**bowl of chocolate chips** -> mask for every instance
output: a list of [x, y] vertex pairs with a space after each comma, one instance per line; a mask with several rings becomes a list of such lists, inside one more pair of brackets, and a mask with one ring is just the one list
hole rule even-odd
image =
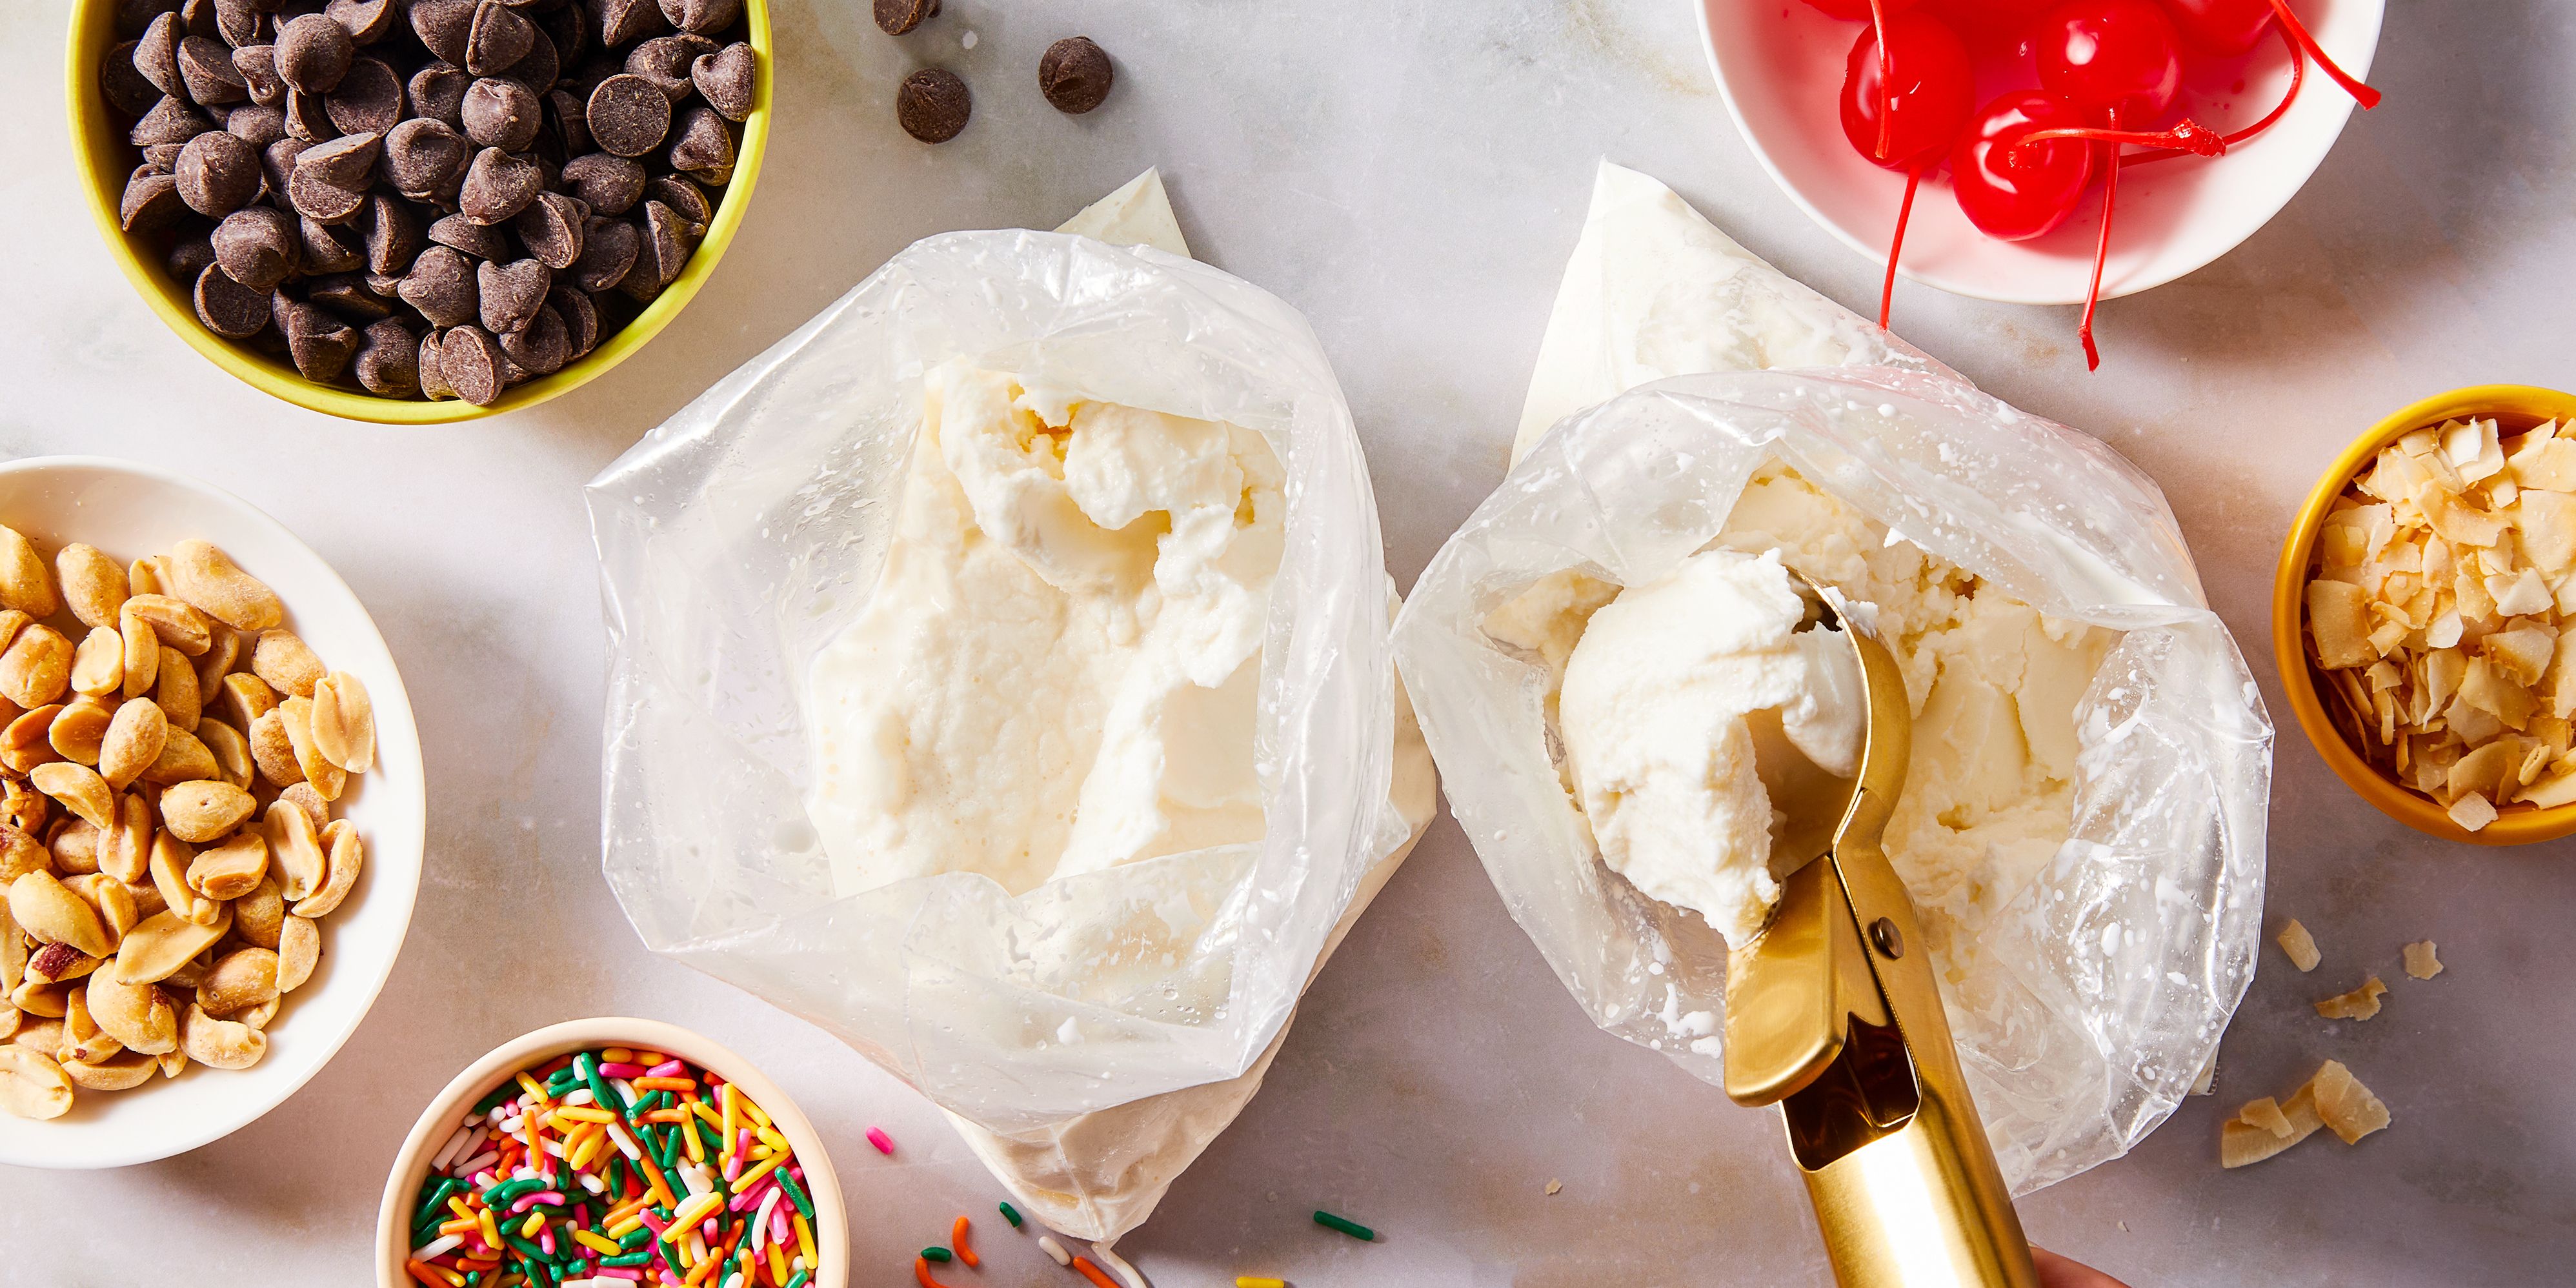
[[740, 224], [766, 144], [770, 101], [770, 28], [765, 0], [78, 0], [68, 58], [70, 116], [101, 233], [144, 298], [185, 341], [241, 379], [288, 402], [342, 417], [395, 424], [455, 421], [533, 405], [596, 378], [646, 343], [696, 294]]

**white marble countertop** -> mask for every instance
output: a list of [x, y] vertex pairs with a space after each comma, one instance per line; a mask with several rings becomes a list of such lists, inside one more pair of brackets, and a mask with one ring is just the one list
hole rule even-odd
[[[1498, 0], [1477, 4], [1261, 4], [1246, 0], [961, 0], [901, 42], [880, 34], [853, 0], [778, 0], [778, 133], [747, 225], [705, 293], [636, 361], [543, 409], [454, 428], [378, 429], [301, 412], [236, 383], [166, 333], [115, 272], [78, 200], [60, 90], [68, 0], [0, 6], [0, 119], [11, 123], [0, 206], [0, 454], [92, 452], [156, 459], [271, 510], [335, 564], [372, 608], [406, 674], [429, 752], [432, 846], [411, 937], [381, 1001], [342, 1054], [289, 1105], [225, 1140], [163, 1163], [95, 1174], [0, 1171], [0, 1283], [362, 1283], [382, 1173], [425, 1097], [493, 1043], [550, 1020], [623, 1011], [691, 1024], [761, 1062], [819, 1122], [849, 1191], [861, 1285], [907, 1283], [910, 1253], [1001, 1196], [925, 1101], [811, 1027], [639, 948], [597, 874], [601, 613], [578, 486], [653, 425], [918, 236], [953, 228], [1051, 224], [1150, 163], [1162, 166], [1194, 248], [1306, 310], [1338, 366], [1372, 459], [1394, 576], [1404, 585], [1500, 474], [1531, 358], [1600, 155], [1665, 178], [1748, 246], [1849, 305], [1874, 299], [1877, 271], [1805, 220], [1760, 172], [1711, 90], [1685, 0]], [[2269, 952], [2226, 1046], [2220, 1097], [2192, 1101], [2134, 1154], [2024, 1202], [2033, 1236], [2150, 1288], [2172, 1285], [2517, 1285], [2562, 1280], [2576, 1261], [2576, 1130], [2547, 1106], [2568, 1089], [2576, 841], [2496, 854], [2415, 837], [2359, 803], [2290, 728], [2278, 746], [2269, 909], [2314, 927], [2333, 968], [2303, 978]], [[1263, 1092], [1122, 1248], [1163, 1286], [1224, 1284], [1243, 1272], [1324, 1285], [1824, 1284], [1772, 1122], [1588, 1024], [1505, 913], [1458, 830], [1444, 818], [1324, 973]], [[2304, 193], [2244, 247], [2181, 282], [2103, 308], [2104, 371], [2085, 375], [2070, 310], [1991, 305], [1908, 288], [1897, 303], [1905, 336], [2008, 400], [2102, 436], [2163, 483], [2276, 712], [2265, 603], [2277, 538], [2317, 469], [2354, 432], [2405, 401], [2474, 381], [2576, 385], [2576, 166], [2575, 9], [2394, 0], [2373, 77], [2389, 102], [2353, 124]], [[2392, 1105], [2396, 1126], [2354, 1149], [2317, 1141], [2259, 1168], [2223, 1174], [2214, 1160], [2220, 1106], [2288, 1088], [2328, 1055], [2345, 1059]], [[927, 149], [894, 128], [891, 87], [908, 66], [935, 61], [972, 81], [978, 113], [960, 140]], [[2366, 1025], [2322, 1023], [2305, 1006], [2429, 935], [2451, 966]], [[1034, 93], [1037, 53], [1084, 32], [1118, 58], [1119, 88], [1098, 113], [1061, 118]], [[1072, 1284], [1022, 1240], [982, 1221], [988, 1269], [951, 1283]], [[1385, 1232], [1366, 1247], [1308, 1224], [1321, 1205]], [[892, 1160], [865, 1145], [870, 1124], [901, 1142]]]

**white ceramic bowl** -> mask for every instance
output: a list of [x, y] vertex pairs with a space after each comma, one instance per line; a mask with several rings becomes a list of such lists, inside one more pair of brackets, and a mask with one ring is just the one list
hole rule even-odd
[[122, 561], [167, 550], [188, 536], [208, 539], [273, 588], [287, 605], [287, 623], [329, 666], [357, 674], [368, 690], [377, 726], [377, 764], [353, 780], [334, 812], [357, 823], [367, 858], [353, 894], [322, 922], [323, 952], [312, 978], [292, 995], [269, 1030], [268, 1054], [248, 1071], [221, 1071], [193, 1065], [179, 1076], [118, 1093], [78, 1090], [72, 1111], [58, 1119], [32, 1122], [0, 1114], [0, 1164], [50, 1168], [102, 1168], [151, 1161], [197, 1148], [257, 1119], [295, 1093], [337, 1052], [371, 1007], [398, 954], [413, 911], [424, 847], [425, 792], [418, 730], [394, 661], [364, 607], [328, 565], [273, 518], [227, 493], [156, 467], [96, 457], [41, 457], [0, 464], [0, 522], [23, 532], [47, 557], [68, 541], [86, 541]]
[[[1776, 182], [1810, 217], [1871, 261], [1883, 264], [1906, 179], [1863, 158], [1844, 138], [1836, 106], [1845, 59], [1862, 26], [1833, 19], [1802, 0], [1699, 0], [1703, 42], [1721, 94], [1740, 131]], [[2112, 298], [2163, 284], [2209, 263], [2241, 243], [2281, 209], [2316, 169], [2356, 106], [2348, 95], [2312, 66], [2297, 103], [2267, 131], [2217, 159], [2184, 158], [2131, 168], [2123, 173], [2102, 296]], [[2011, 303], [2066, 304], [2084, 300], [2099, 228], [2099, 183], [2067, 224], [2031, 242], [1988, 239], [1970, 224], [1956, 203], [1945, 169], [1919, 192], [1898, 271], [1906, 278], [1959, 294]], [[2278, 35], [2267, 35], [2250, 57], [2196, 70], [2189, 55], [2180, 111], [2223, 133], [2253, 122], [2279, 101], [2291, 64]], [[2296, 0], [2295, 11], [2325, 50], [2355, 76], [2366, 76], [2381, 29], [2384, 0]], [[2010, 85], [1980, 80], [1979, 104]], [[2404, 110], [2392, 100], [2378, 110]]]

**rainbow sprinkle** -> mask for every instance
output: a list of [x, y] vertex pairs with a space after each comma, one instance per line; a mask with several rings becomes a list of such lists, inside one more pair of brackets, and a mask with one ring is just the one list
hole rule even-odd
[[894, 1141], [881, 1128], [871, 1127], [866, 1134], [866, 1139], [882, 1154], [890, 1156], [895, 1152]]
[[719, 1075], [654, 1052], [611, 1047], [572, 1053], [515, 1075], [482, 1100], [434, 1157], [417, 1193], [407, 1274], [425, 1288], [807, 1288], [820, 1262], [814, 1238], [815, 1211], [792, 1147], [761, 1107]]

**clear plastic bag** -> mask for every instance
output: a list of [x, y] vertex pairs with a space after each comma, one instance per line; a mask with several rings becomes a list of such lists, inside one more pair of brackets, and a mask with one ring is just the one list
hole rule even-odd
[[2205, 602], [2188, 550], [2159, 490], [2097, 441], [2011, 408], [1944, 372], [1864, 367], [1683, 376], [1647, 385], [1568, 418], [1536, 445], [1448, 543], [1419, 580], [1397, 625], [1397, 655], [1457, 816], [1508, 904], [1570, 991], [1604, 1030], [1665, 1052], [1705, 1081], [1723, 1083], [1714, 1017], [1723, 1013], [1723, 945], [1705, 926], [1645, 897], [1604, 867], [1549, 755], [1547, 668], [1485, 634], [1490, 614], [1544, 577], [1571, 568], [1627, 586], [1658, 578], [1716, 537], [1754, 471], [1772, 457], [1881, 523], [2046, 614], [2123, 631], [2079, 705], [2073, 833], [2048, 865], [1987, 924], [1977, 946], [1998, 965], [1945, 992], [1970, 1084], [2009, 1183], [2026, 1192], [2122, 1154], [2168, 1115], [2192, 1087], [2251, 978], [2260, 923], [2271, 726], [2237, 647]]
[[[1380, 534], [1365, 464], [1337, 381], [1303, 317], [1268, 293], [1186, 258], [1068, 235], [1013, 230], [948, 234], [918, 242], [801, 328], [670, 418], [589, 485], [612, 637], [604, 812], [606, 877], [645, 944], [818, 1023], [973, 1127], [1035, 1145], [1024, 1166], [1001, 1139], [974, 1142], [999, 1175], [1071, 1233], [1107, 1239], [1140, 1222], [1166, 1183], [1239, 1108], [1318, 962], [1419, 826], [1389, 801], [1397, 723]], [[1081, 396], [1240, 425], [1265, 435], [1287, 470], [1286, 549], [1271, 592], [1255, 739], [1267, 832], [1261, 843], [1171, 855], [1053, 882], [1014, 899], [987, 876], [960, 872], [900, 882], [839, 899], [806, 806], [811, 766], [802, 695], [812, 657], [854, 616], [875, 585], [927, 367], [959, 354]], [[1177, 1105], [1126, 1110], [1127, 1140], [1069, 1130], [1087, 1115], [1210, 1084], [1232, 1084]]]

